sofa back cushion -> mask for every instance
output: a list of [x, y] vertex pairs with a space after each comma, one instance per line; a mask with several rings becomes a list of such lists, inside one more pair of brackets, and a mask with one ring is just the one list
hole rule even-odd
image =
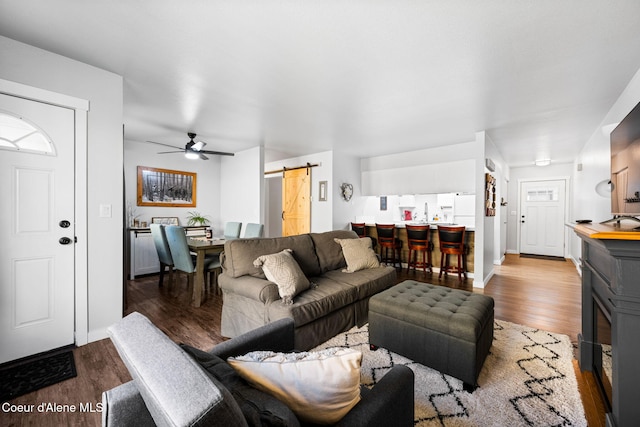
[[357, 234], [351, 230], [336, 230], [322, 233], [311, 233], [310, 236], [314, 244], [316, 253], [320, 264], [321, 273], [332, 270], [345, 269], [347, 265], [343, 254], [341, 245], [334, 241], [335, 238], [342, 239], [355, 238], [359, 238]]
[[262, 238], [238, 239], [225, 242], [224, 257], [224, 263], [225, 273], [235, 278], [246, 275], [265, 278], [261, 266], [254, 266], [254, 261], [260, 256], [278, 253], [285, 249], [291, 249], [294, 258], [306, 276], [311, 277], [321, 274], [320, 265], [315, 251], [313, 242], [308, 234], [275, 238]]
[[134, 312], [108, 328], [109, 335], [135, 382], [149, 412], [157, 426], [248, 425], [238, 405], [228, 390], [218, 382], [209, 376], [198, 363], [140, 313]]

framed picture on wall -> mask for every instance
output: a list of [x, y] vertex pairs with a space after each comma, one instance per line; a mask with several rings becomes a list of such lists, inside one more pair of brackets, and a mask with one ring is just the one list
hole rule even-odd
[[320, 181], [319, 184], [319, 201], [327, 201], [327, 181]]
[[380, 196], [380, 210], [382, 211], [386, 211], [387, 209], [387, 196]]
[[137, 206], [143, 206], [184, 207], [196, 207], [196, 173], [138, 166], [137, 171]]

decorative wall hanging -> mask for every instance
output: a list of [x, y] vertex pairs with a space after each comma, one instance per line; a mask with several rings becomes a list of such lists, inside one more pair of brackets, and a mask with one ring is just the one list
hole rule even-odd
[[348, 183], [343, 183], [340, 188], [341, 188], [341, 192], [342, 196], [345, 201], [349, 201], [352, 197], [353, 193], [353, 185]]
[[380, 210], [382, 211], [386, 211], [387, 209], [387, 196], [380, 196]]
[[485, 216], [496, 216], [496, 180], [491, 174], [487, 173], [485, 175]]
[[327, 201], [327, 181], [320, 181], [319, 184], [319, 201]]
[[137, 191], [137, 206], [187, 207], [196, 207], [196, 173], [138, 166]]

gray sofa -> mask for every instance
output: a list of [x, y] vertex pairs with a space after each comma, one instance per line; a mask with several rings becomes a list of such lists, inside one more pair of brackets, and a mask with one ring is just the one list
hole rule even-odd
[[[295, 325], [295, 350], [308, 350], [324, 342], [330, 338], [357, 325], [361, 326], [367, 323], [369, 298], [395, 284], [396, 272], [394, 268], [385, 266], [348, 273], [342, 272], [346, 265], [341, 246], [333, 239], [359, 238], [354, 231], [337, 230], [321, 233], [312, 233], [286, 237], [274, 238], [239, 239], [226, 242], [221, 260], [223, 272], [218, 278], [223, 297], [221, 332], [224, 337], [234, 337], [258, 327], [282, 318], [292, 318]], [[293, 299], [293, 304], [287, 305], [281, 301], [276, 284], [267, 280], [260, 267], [254, 266], [254, 260], [263, 255], [278, 253], [285, 249], [292, 249], [294, 257], [304, 273], [315, 286], [302, 292]]]
[[[102, 424], [109, 427], [134, 426], [226, 426], [267, 425], [296, 426], [300, 424], [294, 414], [282, 403], [267, 394], [254, 389], [241, 379], [225, 361], [228, 357], [241, 355], [251, 351], [266, 350], [281, 352], [291, 351], [293, 346], [293, 321], [284, 319], [217, 345], [209, 353], [185, 346], [178, 346], [141, 314], [133, 313], [109, 328], [110, 337], [134, 380], [103, 393]], [[342, 426], [412, 426], [414, 413], [414, 374], [407, 366], [394, 366], [372, 389], [362, 388], [360, 401], [336, 424]]]

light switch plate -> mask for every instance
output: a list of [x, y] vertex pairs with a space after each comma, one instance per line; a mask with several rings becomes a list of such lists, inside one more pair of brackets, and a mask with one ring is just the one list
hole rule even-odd
[[101, 204], [100, 207], [100, 212], [99, 216], [102, 218], [111, 218], [112, 214], [112, 206], [109, 204]]

